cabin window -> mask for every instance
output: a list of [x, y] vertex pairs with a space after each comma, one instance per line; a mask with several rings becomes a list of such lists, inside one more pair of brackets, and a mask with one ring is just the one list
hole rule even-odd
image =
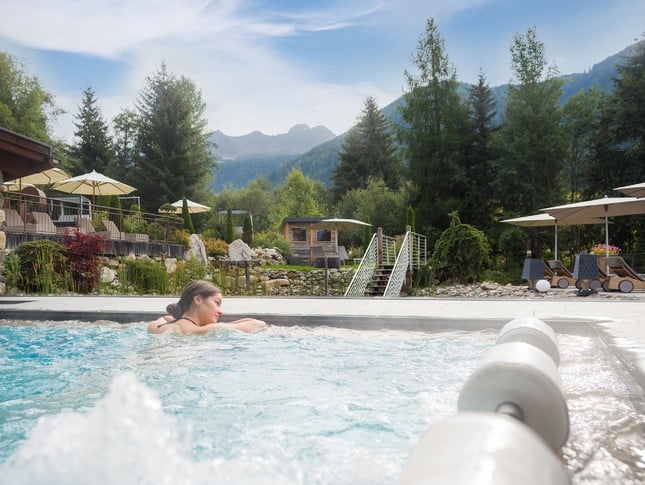
[[332, 241], [331, 232], [330, 230], [317, 230], [316, 237], [317, 242], [330, 242]]
[[291, 231], [291, 240], [297, 242], [306, 242], [307, 240], [307, 233], [306, 229], [300, 228], [292, 228]]

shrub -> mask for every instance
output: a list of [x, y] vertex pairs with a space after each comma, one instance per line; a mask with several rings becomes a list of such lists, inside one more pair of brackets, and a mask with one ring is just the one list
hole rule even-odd
[[489, 255], [491, 250], [485, 234], [471, 225], [462, 224], [456, 213], [453, 212], [450, 227], [444, 231], [435, 244], [431, 265], [437, 278], [440, 282], [451, 281], [466, 283], [481, 281], [484, 271], [490, 267], [491, 263]]
[[86, 234], [76, 231], [66, 231], [64, 242], [66, 248], [67, 264], [67, 268], [71, 277], [73, 289], [81, 293], [91, 293], [94, 289], [98, 287], [100, 277], [99, 254], [103, 252], [106, 246], [106, 243], [102, 235], [95, 233]]
[[215, 258], [228, 255], [228, 244], [223, 240], [218, 238], [206, 236], [202, 236], [202, 240], [204, 244], [206, 251], [207, 255]]
[[30, 293], [37, 293], [48, 294], [66, 289], [65, 272], [66, 259], [64, 246], [51, 240], [41, 240], [39, 241], [21, 243], [12, 253], [17, 260], [17, 265], [19, 272], [16, 278], [12, 278], [17, 288]]
[[177, 268], [175, 272], [170, 275], [170, 280], [168, 290], [170, 293], [179, 294], [185, 285], [192, 280], [203, 280], [206, 278], [207, 270], [207, 266], [194, 256], [188, 261], [182, 260], [177, 262]]
[[137, 294], [155, 293], [160, 294], [167, 294], [168, 288], [168, 275], [164, 264], [160, 263], [148, 258], [135, 259], [137, 260], [126, 261], [125, 268], [125, 275], [120, 275], [120, 279], [125, 277], [125, 281], [130, 285]]
[[128, 214], [129, 215], [124, 216], [123, 223], [123, 228], [124, 232], [137, 233], [145, 233], [145, 221], [138, 205], [132, 205]]
[[275, 248], [285, 257], [291, 256], [291, 247], [287, 239], [280, 233], [273, 231], [264, 231], [256, 234], [253, 242], [255, 247], [270, 248]]

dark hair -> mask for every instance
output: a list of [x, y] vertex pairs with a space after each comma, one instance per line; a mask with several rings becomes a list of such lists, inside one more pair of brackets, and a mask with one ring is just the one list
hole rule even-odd
[[185, 312], [189, 310], [193, 302], [195, 296], [200, 295], [205, 297], [222, 294], [222, 291], [217, 287], [206, 281], [199, 280], [195, 280], [190, 282], [183, 288], [181, 296], [178, 302], [170, 304], [166, 307], [166, 311], [175, 318], [179, 319]]

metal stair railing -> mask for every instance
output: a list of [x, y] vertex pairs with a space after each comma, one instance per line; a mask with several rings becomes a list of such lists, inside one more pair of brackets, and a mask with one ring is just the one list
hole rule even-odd
[[406, 234], [398, 254], [383, 295], [383, 297], [399, 297], [402, 288], [410, 265], [412, 252], [412, 234], [409, 230]]
[[423, 235], [415, 232], [411, 232], [412, 239], [411, 242], [412, 247], [411, 254], [411, 264], [412, 268], [417, 269], [421, 268], [426, 266], [427, 262], [427, 238]]
[[377, 246], [378, 242], [376, 233], [374, 233], [367, 249], [344, 295], [346, 297], [353, 297], [364, 296], [366, 288], [371, 281], [378, 263]]

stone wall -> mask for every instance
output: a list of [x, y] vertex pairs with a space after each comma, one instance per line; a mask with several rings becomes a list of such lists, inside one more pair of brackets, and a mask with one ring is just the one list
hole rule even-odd
[[[272, 269], [265, 267], [252, 267], [247, 268], [232, 266], [213, 276], [213, 281], [221, 287], [226, 295], [275, 296], [325, 296], [325, 269], [306, 271], [301, 271], [282, 269]], [[354, 270], [346, 268], [328, 269], [327, 284], [327, 296], [343, 296], [354, 274]]]

